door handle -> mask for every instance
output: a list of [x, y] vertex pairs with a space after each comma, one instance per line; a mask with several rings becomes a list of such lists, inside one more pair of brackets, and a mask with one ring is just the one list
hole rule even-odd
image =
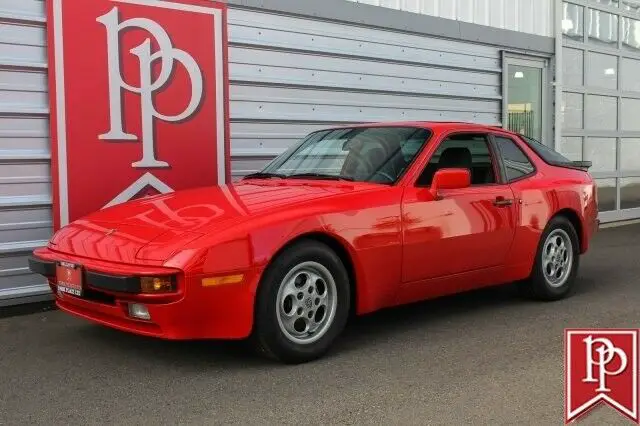
[[497, 196], [493, 203], [496, 206], [500, 207], [509, 206], [513, 204], [513, 200], [512, 199], [508, 199], [501, 196]]

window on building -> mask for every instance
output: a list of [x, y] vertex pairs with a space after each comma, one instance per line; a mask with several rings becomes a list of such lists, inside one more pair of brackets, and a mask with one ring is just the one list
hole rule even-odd
[[507, 64], [507, 129], [514, 131], [539, 140], [542, 138], [542, 132], [543, 108], [542, 101], [543, 79], [543, 72], [542, 68], [530, 67], [517, 64]]

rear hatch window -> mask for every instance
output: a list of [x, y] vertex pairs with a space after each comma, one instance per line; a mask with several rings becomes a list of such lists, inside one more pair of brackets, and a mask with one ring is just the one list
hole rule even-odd
[[592, 163], [591, 161], [572, 161], [561, 154], [538, 141], [529, 137], [519, 134], [521, 139], [548, 164], [560, 167], [576, 168], [579, 169], [587, 170], [591, 167]]

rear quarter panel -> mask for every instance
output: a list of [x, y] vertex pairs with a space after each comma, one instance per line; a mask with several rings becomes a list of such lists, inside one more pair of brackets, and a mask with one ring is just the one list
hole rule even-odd
[[[594, 184], [590, 176], [583, 171], [551, 166], [539, 160], [535, 163], [539, 172], [534, 176], [511, 184], [516, 200], [517, 220], [513, 246], [507, 264], [515, 267], [517, 278], [524, 278], [529, 275], [533, 266], [540, 238], [550, 220], [558, 214], [576, 215], [578, 224], [577, 232], [581, 242], [580, 252], [584, 254], [588, 249], [590, 240], [595, 228], [597, 216], [597, 204]], [[532, 153], [528, 151], [530, 157], [535, 158]]]

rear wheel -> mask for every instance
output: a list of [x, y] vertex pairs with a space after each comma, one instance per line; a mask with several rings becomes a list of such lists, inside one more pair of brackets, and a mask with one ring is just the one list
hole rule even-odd
[[526, 295], [533, 298], [543, 300], [556, 300], [566, 297], [572, 290], [579, 265], [579, 240], [575, 228], [569, 220], [562, 216], [557, 216], [550, 221], [542, 235], [540, 240], [532, 273], [529, 279], [520, 284], [521, 288]]
[[345, 326], [349, 311], [350, 301], [349, 280], [347, 272], [341, 260], [328, 246], [316, 241], [302, 241], [288, 248], [276, 258], [264, 274], [257, 293], [255, 324], [253, 336], [254, 343], [260, 352], [285, 363], [299, 363], [311, 361], [324, 355]]

